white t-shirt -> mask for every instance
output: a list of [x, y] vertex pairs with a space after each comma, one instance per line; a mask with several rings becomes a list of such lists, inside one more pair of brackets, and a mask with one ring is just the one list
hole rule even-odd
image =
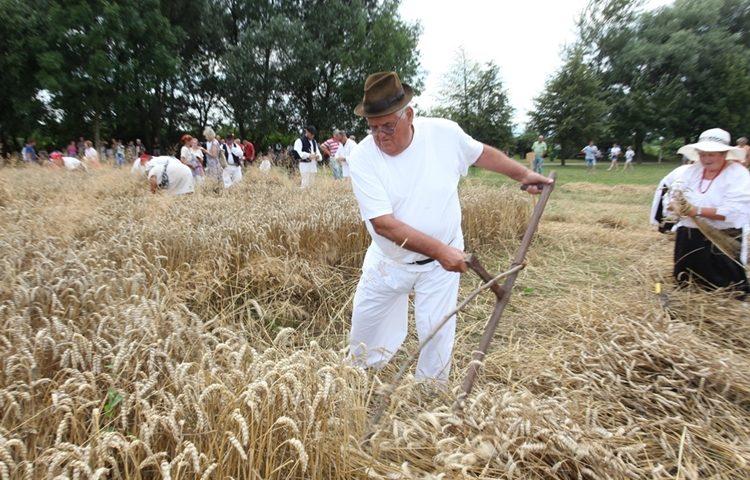
[[95, 160], [98, 160], [98, 154], [95, 148], [91, 147], [87, 147], [89, 148], [86, 148], [84, 153], [84, 157], [89, 158], [91, 158]]
[[347, 160], [351, 155], [352, 152], [357, 145], [355, 141], [351, 139], [347, 139], [346, 143], [341, 145], [337, 151], [336, 158], [341, 162], [342, 172], [342, 176], [346, 178], [350, 176], [350, 169], [349, 164]]
[[466, 175], [469, 167], [478, 159], [483, 150], [483, 144], [470, 137], [453, 121], [431, 118], [414, 118], [414, 136], [408, 148], [394, 158], [378, 150], [372, 136], [367, 136], [353, 151], [349, 159], [353, 189], [359, 204], [361, 215], [373, 240], [370, 249], [397, 262], [405, 264], [424, 259], [424, 255], [405, 249], [376, 233], [373, 228], [370, 219], [391, 214], [398, 220], [440, 241], [460, 249], [464, 248], [461, 226], [461, 210], [457, 188], [460, 177]]
[[628, 162], [632, 162], [633, 158], [634, 158], [635, 154], [634, 150], [630, 149], [628, 149], [627, 151], [626, 149], [625, 157], [626, 163]]
[[619, 156], [621, 152], [621, 148], [618, 146], [613, 146], [610, 151], [610, 158], [613, 159], [617, 159]]
[[158, 185], [161, 181], [165, 167], [167, 171], [168, 185], [164, 190], [168, 193], [176, 195], [185, 194], [194, 192], [194, 183], [191, 169], [178, 160], [168, 156], [163, 156], [159, 157], [154, 157], [147, 163], [148, 173], [148, 178], [155, 177]]
[[62, 158], [64, 166], [68, 171], [73, 171], [77, 169], [82, 168], [82, 163], [79, 159], [72, 157], [67, 156], [63, 156]]

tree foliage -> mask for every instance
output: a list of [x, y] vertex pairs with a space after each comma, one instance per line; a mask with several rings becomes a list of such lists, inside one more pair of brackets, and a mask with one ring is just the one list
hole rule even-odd
[[531, 127], [541, 135], [545, 135], [550, 143], [560, 144], [563, 157], [568, 156], [578, 151], [591, 139], [595, 139], [604, 133], [606, 108], [602, 93], [601, 80], [595, 71], [588, 66], [584, 60], [584, 54], [582, 48], [574, 48], [568, 55], [568, 60], [560, 70], [547, 84], [543, 93], [534, 100], [535, 109], [530, 113]]
[[0, 43], [6, 53], [0, 60], [5, 76], [0, 99], [0, 137], [8, 144], [41, 129], [51, 135], [58, 146], [77, 136], [136, 138], [174, 142], [182, 132], [201, 133], [205, 126], [226, 127], [263, 144], [266, 137], [300, 130], [305, 123], [315, 123], [324, 131], [335, 127], [365, 130], [352, 113], [360, 98], [366, 74], [381, 70], [397, 70], [405, 81], [420, 88], [418, 55], [416, 49], [420, 26], [402, 21], [398, 15], [399, 0], [333, 0], [323, 3], [313, 0], [69, 0], [0, 0], [0, 16], [6, 28]]
[[747, 135], [750, 113], [750, 0], [676, 0], [674, 4], [651, 11], [643, 11], [641, 0], [592, 0], [579, 21], [579, 39], [572, 51], [578, 52], [582, 67], [590, 76], [598, 78], [598, 85], [588, 85], [588, 91], [563, 88], [565, 68], [548, 85], [546, 91], [537, 99], [536, 110], [531, 115], [535, 127], [560, 124], [561, 117], [553, 106], [579, 104], [582, 95], [592, 102], [603, 102], [607, 109], [597, 124], [597, 132], [568, 131], [559, 141], [563, 144], [584, 144], [591, 135], [607, 142], [634, 143], [639, 154], [644, 141], [661, 136], [689, 140], [705, 129], [718, 126], [726, 129], [736, 136]]
[[460, 48], [457, 52], [453, 64], [444, 79], [440, 94], [441, 99], [434, 111], [435, 115], [446, 117], [458, 123], [466, 132], [479, 141], [508, 150], [513, 144], [512, 123], [513, 109], [510, 105], [500, 74], [499, 67], [492, 61], [483, 66], [468, 57], [464, 49]]

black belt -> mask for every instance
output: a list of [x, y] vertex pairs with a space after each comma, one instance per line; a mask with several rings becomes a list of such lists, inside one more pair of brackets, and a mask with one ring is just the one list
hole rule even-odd
[[413, 262], [407, 263], [410, 265], [424, 265], [432, 262], [436, 260], [433, 258], [427, 258], [425, 259]]

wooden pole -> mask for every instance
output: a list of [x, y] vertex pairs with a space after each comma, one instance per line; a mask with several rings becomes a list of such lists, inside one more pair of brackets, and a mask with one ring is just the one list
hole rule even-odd
[[[492, 292], [496, 293], [497, 301], [493, 311], [487, 324], [478, 349], [474, 351], [467, 373], [462, 385], [463, 392], [459, 401], [464, 398], [471, 392], [481, 364], [488, 350], [496, 329], [505, 307], [510, 299], [511, 292], [519, 271], [515, 270], [507, 276], [500, 292], [494, 288]], [[555, 182], [544, 186], [541, 196], [532, 213], [528, 226], [511, 267], [522, 266], [525, 262], [525, 257], [530, 246], [547, 202], [554, 188]], [[485, 271], [477, 269], [473, 263], [468, 264], [483, 280], [490, 275]], [[553, 171], [548, 178], [557, 179], [557, 173]]]

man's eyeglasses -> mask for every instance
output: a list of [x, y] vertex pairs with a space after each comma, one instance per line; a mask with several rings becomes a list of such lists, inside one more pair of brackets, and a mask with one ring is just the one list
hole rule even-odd
[[395, 133], [397, 126], [399, 122], [404, 116], [404, 111], [399, 116], [397, 120], [392, 124], [387, 123], [383, 125], [379, 126], [370, 126], [369, 129], [372, 136], [378, 135], [379, 133], [386, 136], [391, 136]]

